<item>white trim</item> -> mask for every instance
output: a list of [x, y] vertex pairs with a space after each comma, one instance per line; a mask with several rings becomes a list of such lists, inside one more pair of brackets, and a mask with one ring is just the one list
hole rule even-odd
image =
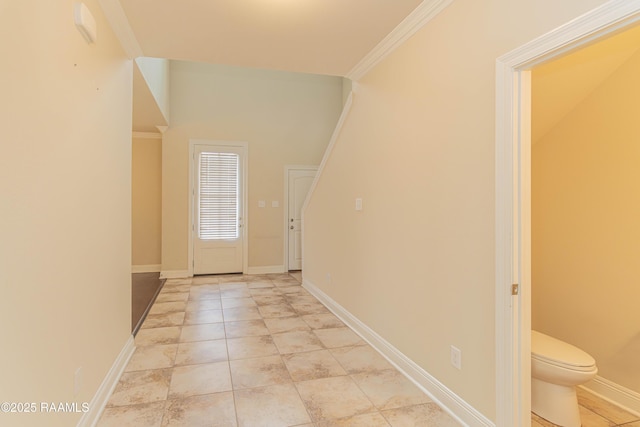
[[243, 219], [243, 273], [248, 272], [248, 265], [249, 211], [248, 199], [249, 177], [249, 143], [242, 141], [225, 141], [215, 140], [189, 139], [189, 194], [188, 213], [189, 217], [188, 248], [188, 277], [193, 277], [194, 263], [194, 256], [193, 249], [194, 241], [193, 237], [194, 229], [194, 202], [195, 204], [194, 191], [195, 186], [194, 177], [194, 170], [195, 166], [194, 159], [195, 145], [201, 145], [220, 146], [242, 148], [244, 152], [242, 169], [244, 174], [243, 179], [243, 211], [242, 215]]
[[[496, 68], [496, 307], [496, 425], [500, 427], [530, 426], [530, 313], [531, 307], [530, 278], [530, 194], [530, 80], [529, 69], [593, 42], [640, 20], [640, 0], [612, 0], [595, 9], [497, 59]], [[520, 294], [514, 298], [510, 294], [511, 283], [520, 283]]]
[[317, 183], [322, 175], [326, 164], [334, 148], [336, 141], [340, 134], [344, 125], [344, 124], [350, 113], [353, 101], [353, 92], [351, 92], [348, 97], [330, 140], [328, 144], [320, 164], [318, 167], [316, 176], [310, 188], [306, 199], [302, 209], [304, 219], [304, 213], [313, 194], [317, 185]]
[[153, 265], [132, 265], [131, 268], [131, 272], [133, 273], [137, 273], [160, 272], [161, 270], [161, 266], [160, 264], [157, 264]]
[[132, 138], [145, 139], [155, 139], [162, 140], [162, 135], [161, 133], [151, 132], [143, 132], [136, 131], [132, 132]]
[[359, 80], [381, 61], [424, 26], [432, 19], [453, 2], [453, 0], [425, 0], [414, 10], [390, 33], [353, 68], [345, 77], [355, 81]]
[[78, 422], [77, 427], [92, 427], [97, 425], [99, 419], [129, 360], [135, 350], [134, 338], [131, 334], [96, 392], [89, 405], [89, 411], [83, 414]]
[[471, 427], [489, 427], [494, 426], [493, 422], [480, 413], [431, 375], [344, 308], [308, 280], [303, 279], [303, 286], [333, 313], [385, 358], [443, 409], [463, 425]]
[[163, 279], [180, 279], [193, 277], [192, 270], [191, 272], [187, 270], [165, 270], [160, 272], [160, 278]]
[[284, 273], [285, 269], [284, 265], [275, 265], [273, 266], [264, 266], [248, 267], [248, 268], [245, 274], [251, 275], [262, 274], [275, 274]]
[[106, 18], [109, 23], [111, 28], [118, 39], [128, 58], [134, 59], [145, 55], [132, 29], [124, 11], [119, 1], [117, 0], [98, 0], [101, 7]]
[[[354, 93], [353, 89], [357, 87], [357, 83], [353, 83], [352, 91], [348, 96], [331, 138], [326, 149], [321, 162], [318, 167], [316, 175], [312, 183], [301, 211], [301, 219], [303, 224], [305, 220], [305, 212], [324, 170], [326, 164], [331, 155], [337, 139], [341, 133], [344, 124], [350, 113], [353, 102]], [[304, 242], [305, 236], [304, 229], [303, 227], [302, 232], [303, 250], [304, 252]], [[303, 252], [302, 265], [302, 271], [304, 271], [305, 258]]]
[[638, 417], [640, 417], [640, 393], [636, 392], [604, 378], [597, 376], [594, 379], [581, 387], [609, 402], [633, 414]]
[[[292, 170], [315, 171], [317, 178], [319, 167], [316, 165], [285, 165], [284, 180], [284, 212], [283, 216], [284, 220], [284, 246], [283, 263], [284, 271], [289, 271], [289, 195], [289, 174]], [[306, 206], [306, 202], [311, 192], [311, 186], [309, 192], [302, 207]], [[315, 176], [312, 185], [315, 183]]]

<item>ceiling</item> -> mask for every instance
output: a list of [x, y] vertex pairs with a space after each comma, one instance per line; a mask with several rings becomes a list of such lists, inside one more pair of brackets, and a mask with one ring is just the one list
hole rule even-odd
[[421, 0], [180, 0], [119, 0], [127, 20], [144, 56], [260, 68], [339, 76], [345, 76], [423, 1]]
[[560, 121], [631, 57], [635, 53], [640, 49], [640, 25], [555, 60], [534, 68], [532, 72], [532, 140], [533, 144], [549, 132]]

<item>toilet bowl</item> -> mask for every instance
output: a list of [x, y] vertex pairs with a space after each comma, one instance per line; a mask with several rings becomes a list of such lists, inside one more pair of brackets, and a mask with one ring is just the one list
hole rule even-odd
[[531, 339], [532, 405], [532, 412], [557, 425], [564, 427], [580, 427], [581, 423], [576, 392], [576, 386], [584, 383], [594, 378], [598, 372], [595, 361], [590, 355], [578, 348], [562, 341], [536, 331], [532, 331]]

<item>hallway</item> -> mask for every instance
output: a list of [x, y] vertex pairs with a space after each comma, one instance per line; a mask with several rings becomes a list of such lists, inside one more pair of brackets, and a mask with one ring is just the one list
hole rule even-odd
[[167, 280], [148, 316], [135, 338], [137, 348], [114, 391], [98, 425], [102, 427], [128, 425], [139, 427], [166, 426], [356, 426], [428, 426], [451, 427], [460, 425], [433, 402], [305, 290], [301, 287], [299, 273], [255, 276], [230, 275]]

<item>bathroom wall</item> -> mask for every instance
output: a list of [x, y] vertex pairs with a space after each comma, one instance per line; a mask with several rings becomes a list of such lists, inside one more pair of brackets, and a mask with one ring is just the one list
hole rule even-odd
[[[532, 145], [532, 298], [533, 328], [580, 347], [596, 358], [601, 377], [640, 393], [640, 261], [640, 128], [637, 121], [640, 113], [640, 52], [636, 52], [548, 132]], [[536, 98], [536, 71], [533, 75], [534, 103]]]

